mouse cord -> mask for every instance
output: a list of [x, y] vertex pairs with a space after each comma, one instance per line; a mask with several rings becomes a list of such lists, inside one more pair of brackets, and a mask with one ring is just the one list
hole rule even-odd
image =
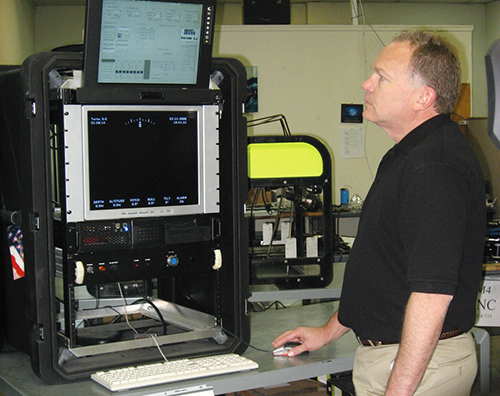
[[268, 353], [272, 351], [272, 349], [268, 349], [268, 350], [254, 346], [249, 343], [246, 342], [242, 339], [226, 329], [222, 327], [215, 327], [213, 328], [218, 328], [222, 331], [227, 333], [241, 342], [247, 346], [260, 352], [263, 352]]

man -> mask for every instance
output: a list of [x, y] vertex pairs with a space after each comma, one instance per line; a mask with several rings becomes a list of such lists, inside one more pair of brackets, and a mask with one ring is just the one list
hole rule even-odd
[[307, 350], [315, 350], [337, 339], [352, 328], [361, 344], [356, 352], [353, 379], [357, 395], [409, 395], [456, 396], [469, 394], [477, 372], [475, 346], [469, 331], [475, 321], [475, 305], [480, 283], [486, 221], [483, 175], [472, 151], [458, 128], [448, 117], [458, 96], [461, 78], [459, 61], [454, 48], [438, 35], [417, 31], [399, 35], [380, 54], [373, 66], [373, 73], [362, 86], [366, 92], [364, 118], [380, 126], [396, 144], [382, 159], [374, 182], [364, 202], [357, 235], [347, 263], [339, 309], [322, 328], [300, 327], [279, 336], [273, 343], [275, 348], [290, 340], [302, 343], [290, 351], [292, 356]]

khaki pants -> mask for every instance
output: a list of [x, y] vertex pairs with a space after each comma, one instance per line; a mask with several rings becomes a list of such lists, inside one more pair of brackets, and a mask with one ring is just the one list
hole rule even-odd
[[[470, 333], [439, 341], [423, 378], [414, 395], [423, 396], [465, 396], [469, 395], [477, 373], [477, 361], [475, 343]], [[353, 374], [353, 381], [355, 388], [356, 396], [367, 396], [384, 395], [387, 383], [391, 372], [392, 366], [398, 352], [399, 344], [392, 345], [372, 346], [367, 347], [361, 346], [356, 350]]]

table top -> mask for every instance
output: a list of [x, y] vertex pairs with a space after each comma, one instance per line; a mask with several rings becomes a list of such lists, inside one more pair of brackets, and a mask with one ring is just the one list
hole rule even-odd
[[323, 375], [351, 370], [354, 358], [354, 352], [358, 344], [351, 331], [335, 342], [317, 351], [292, 358], [275, 357], [270, 353], [272, 340], [284, 331], [300, 325], [320, 326], [326, 323], [338, 306], [338, 301], [318, 304], [269, 310], [250, 314], [251, 322], [251, 346], [270, 351], [265, 353], [249, 347], [242, 355], [259, 363], [259, 369], [241, 373], [230, 374], [148, 387], [129, 391], [111, 392], [93, 381], [87, 380], [59, 385], [48, 385], [36, 376], [31, 369], [30, 357], [20, 352], [4, 353], [0, 354], [0, 391], [10, 395], [58, 395], [86, 396], [93, 395], [147, 396], [158, 396], [170, 391], [203, 384], [212, 387], [215, 395], [274, 385]]
[[322, 299], [340, 299], [342, 283], [343, 279], [347, 255], [336, 255], [333, 265], [333, 270], [334, 274], [331, 284], [323, 288], [291, 289], [283, 290], [272, 284], [258, 285], [250, 285], [250, 294], [249, 302], [259, 302], [292, 301]]
[[489, 275], [491, 273], [496, 272], [496, 273], [500, 272], [500, 263], [486, 263], [484, 264], [483, 265], [483, 271], [484, 271], [486, 275]]

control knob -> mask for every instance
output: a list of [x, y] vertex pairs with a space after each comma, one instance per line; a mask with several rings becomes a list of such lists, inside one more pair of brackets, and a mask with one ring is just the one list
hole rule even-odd
[[172, 266], [177, 266], [179, 262], [178, 256], [176, 254], [172, 254], [167, 256], [167, 265]]

